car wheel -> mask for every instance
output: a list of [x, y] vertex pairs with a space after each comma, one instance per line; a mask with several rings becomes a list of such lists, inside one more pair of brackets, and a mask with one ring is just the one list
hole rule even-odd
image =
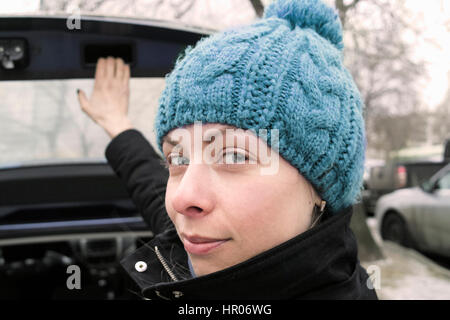
[[382, 238], [385, 240], [391, 241], [399, 244], [408, 248], [413, 247], [412, 239], [410, 235], [405, 221], [399, 214], [391, 212], [387, 214], [383, 220], [382, 229]]

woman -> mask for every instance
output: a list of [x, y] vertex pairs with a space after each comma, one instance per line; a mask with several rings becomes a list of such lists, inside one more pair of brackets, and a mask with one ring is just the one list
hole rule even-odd
[[120, 262], [139, 286], [144, 297], [154, 299], [377, 299], [376, 292], [368, 288], [368, 275], [357, 260], [357, 244], [349, 226], [352, 210], [361, 189], [364, 158], [364, 126], [360, 96], [351, 76], [342, 64], [342, 29], [337, 13], [318, 0], [279, 0], [268, 6], [262, 19], [251, 25], [228, 30], [200, 40], [194, 48], [189, 47], [166, 78], [166, 86], [161, 96], [155, 125], [158, 145], [168, 169], [161, 166], [159, 156], [139, 131], [135, 130], [127, 117], [129, 68], [121, 59], [100, 59], [97, 66], [94, 90], [90, 100], [81, 90], [78, 95], [82, 109], [113, 138], [105, 152], [108, 162], [126, 185], [135, 203], [156, 237]]

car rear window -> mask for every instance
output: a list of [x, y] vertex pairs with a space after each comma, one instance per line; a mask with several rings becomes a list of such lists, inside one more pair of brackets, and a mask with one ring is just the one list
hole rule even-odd
[[[106, 132], [83, 113], [79, 106], [76, 94], [76, 88], [83, 89], [89, 97], [94, 83], [93, 79], [76, 79], [71, 80], [19, 81], [0, 81], [0, 168], [27, 166], [35, 165], [74, 162], [105, 162], [104, 151], [110, 139]], [[140, 131], [154, 144], [155, 140], [153, 125], [159, 98], [165, 83], [164, 78], [136, 78], [130, 80], [130, 101], [129, 114], [133, 124]]]

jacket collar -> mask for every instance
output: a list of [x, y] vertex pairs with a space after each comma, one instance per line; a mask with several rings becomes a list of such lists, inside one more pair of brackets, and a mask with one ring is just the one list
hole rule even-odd
[[[329, 217], [320, 224], [296, 237], [235, 266], [204, 276], [193, 278], [190, 274], [187, 261], [187, 255], [174, 229], [169, 230], [155, 238], [121, 261], [122, 265], [141, 288], [143, 295], [150, 299], [266, 299], [310, 298], [315, 299], [354, 299], [366, 294], [367, 288], [365, 282], [367, 275], [360, 265], [357, 256], [357, 245], [356, 240], [349, 226], [353, 210], [351, 206], [341, 212]], [[145, 261], [148, 268], [143, 272], [136, 271], [135, 264], [139, 261]], [[167, 271], [167, 267], [173, 272], [172, 278]], [[154, 251], [156, 246], [158, 253]]]

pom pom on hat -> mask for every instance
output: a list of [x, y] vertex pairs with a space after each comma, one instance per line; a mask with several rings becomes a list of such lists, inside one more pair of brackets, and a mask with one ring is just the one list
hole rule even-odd
[[342, 28], [342, 24], [336, 11], [322, 2], [321, 0], [274, 0], [266, 9], [263, 17], [266, 18], [275, 17], [286, 20], [290, 23], [292, 28], [298, 27], [303, 28], [310, 28], [316, 31], [321, 36], [328, 40], [340, 50], [344, 47], [343, 43]]

